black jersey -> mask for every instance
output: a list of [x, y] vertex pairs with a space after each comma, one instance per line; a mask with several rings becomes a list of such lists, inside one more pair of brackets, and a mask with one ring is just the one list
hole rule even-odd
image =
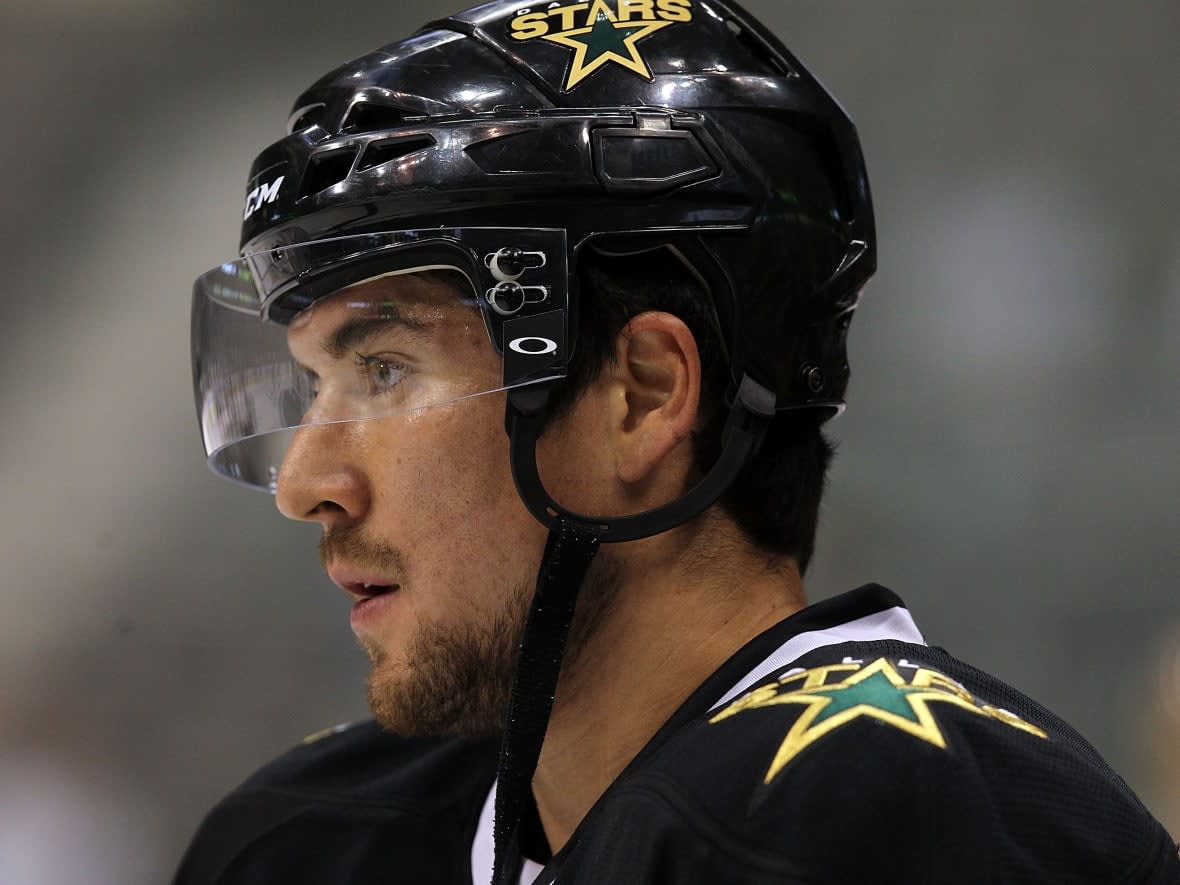
[[[899, 599], [885, 588], [871, 586], [808, 607], [752, 640], [698, 688], [605, 792], [557, 856], [521, 860], [521, 885], [680, 885], [801, 885], [849, 883], [1075, 883], [1180, 885], [1178, 846], [1090, 745], [1064, 722], [1014, 689], [926, 643]], [[251, 777], [209, 813], [183, 860], [174, 885], [434, 885], [485, 885], [491, 878], [496, 743], [483, 740], [396, 738], [368, 722], [310, 739]]]

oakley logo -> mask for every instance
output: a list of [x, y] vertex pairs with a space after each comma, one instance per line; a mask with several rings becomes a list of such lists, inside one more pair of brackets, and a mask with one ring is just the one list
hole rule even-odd
[[515, 352], [527, 356], [541, 356], [556, 353], [558, 349], [557, 343], [550, 339], [541, 337], [529, 336], [515, 339], [509, 343], [509, 348]]
[[265, 204], [273, 203], [277, 198], [281, 186], [286, 176], [282, 175], [268, 184], [261, 184], [248, 194], [245, 203], [243, 221], [249, 219], [251, 215]]

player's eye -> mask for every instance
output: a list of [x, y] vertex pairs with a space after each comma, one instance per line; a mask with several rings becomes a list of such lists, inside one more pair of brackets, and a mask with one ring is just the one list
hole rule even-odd
[[358, 353], [356, 357], [357, 364], [363, 371], [369, 394], [376, 396], [387, 392], [401, 382], [408, 372], [408, 367], [401, 363], [385, 357], [363, 355]]

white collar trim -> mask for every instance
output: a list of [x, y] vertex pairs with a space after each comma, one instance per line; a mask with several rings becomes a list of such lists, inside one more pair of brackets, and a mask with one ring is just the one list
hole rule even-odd
[[894, 640], [923, 645], [927, 644], [906, 607], [896, 606], [883, 611], [825, 629], [797, 634], [788, 640], [752, 670], [711, 706], [710, 712], [734, 699], [772, 673], [790, 664], [802, 656], [822, 647], [849, 642], [861, 642], [885, 640]]
[[[481, 811], [476, 832], [471, 851], [471, 865], [473, 885], [491, 885], [494, 868], [494, 815], [496, 791], [496, 784], [493, 783]], [[543, 870], [542, 866], [525, 858], [518, 885], [531, 885]]]

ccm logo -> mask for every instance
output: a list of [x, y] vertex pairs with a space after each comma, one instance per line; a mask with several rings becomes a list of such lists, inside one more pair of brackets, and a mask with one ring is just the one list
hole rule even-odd
[[280, 188], [285, 178], [284, 174], [268, 184], [262, 184], [250, 191], [246, 198], [243, 216], [243, 221], [249, 219], [251, 215], [265, 204], [273, 203], [277, 198]]
[[555, 353], [558, 349], [557, 343], [551, 339], [540, 337], [522, 337], [512, 340], [509, 344], [509, 348], [515, 352], [527, 356], [541, 356]]

